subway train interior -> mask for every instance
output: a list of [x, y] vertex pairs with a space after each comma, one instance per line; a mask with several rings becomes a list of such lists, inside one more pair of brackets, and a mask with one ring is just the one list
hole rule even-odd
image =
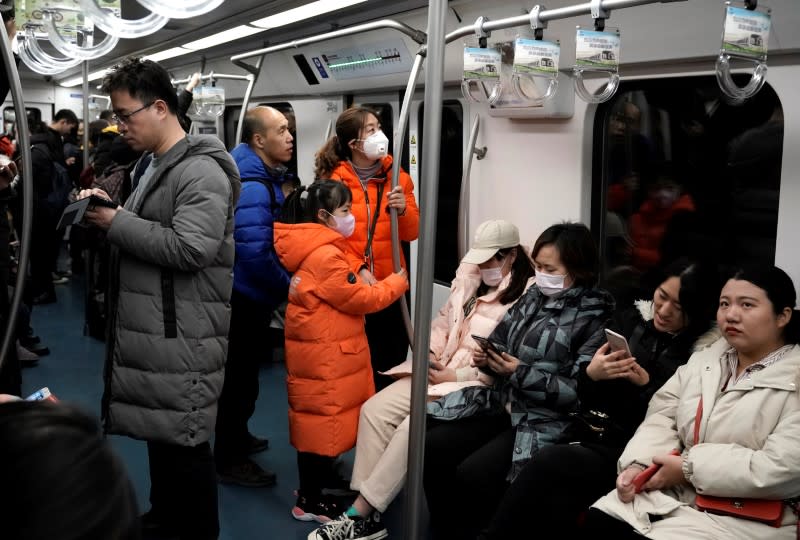
[[[727, 267], [754, 260], [778, 265], [800, 286], [800, 211], [800, 47], [800, 11], [797, 0], [746, 1], [740, 0], [547, 0], [546, 7], [520, 0], [339, 0], [218, 0], [211, 11], [183, 19], [172, 15], [162, 28], [148, 35], [123, 37], [106, 53], [88, 59], [58, 51], [48, 38], [47, 24], [85, 11], [86, 0], [26, 3], [49, 5], [25, 15], [32, 29], [19, 28], [12, 48], [24, 48], [18, 71], [25, 113], [20, 112], [14, 83], [3, 105], [3, 133], [19, 133], [21, 114], [49, 123], [60, 109], [71, 109], [86, 123], [113, 106], [98, 87], [105, 72], [127, 56], [143, 56], [160, 62], [180, 90], [197, 71], [202, 74], [191, 113], [193, 133], [217, 136], [229, 151], [240, 142], [243, 109], [269, 104], [287, 116], [295, 143], [289, 166], [305, 186], [314, 181], [315, 155], [334, 131], [337, 116], [354, 104], [376, 110], [391, 152], [411, 177], [420, 211], [420, 239], [402, 247], [407, 253], [411, 287], [409, 308], [414, 328], [426, 328], [446, 299], [457, 267], [480, 222], [505, 218], [518, 226], [522, 245], [531, 246], [546, 227], [567, 220], [588, 224], [601, 252], [601, 284], [621, 302], [630, 302], [646, 269], [678, 254], [714, 260]], [[298, 481], [294, 452], [288, 437], [287, 402], [279, 323], [266, 338], [260, 375], [260, 394], [249, 430], [270, 440], [270, 448], [253, 459], [277, 473], [277, 486], [261, 489], [219, 485], [221, 540], [305, 539], [313, 527], [290, 516]], [[103, 383], [104, 342], [85, 332], [86, 281], [75, 273], [56, 287], [57, 302], [33, 308], [31, 325], [51, 353], [22, 373], [24, 395], [46, 386], [57, 396], [99, 414]], [[745, 44], [763, 48], [759, 56], [726, 55], [722, 43], [728, 5], [771, 15], [771, 26], [763, 44], [758, 34], [743, 38]], [[384, 515], [391, 538], [429, 538], [420, 481], [412, 482]], [[148, 508], [147, 450], [141, 441], [111, 437], [129, 470], [142, 511]], [[575, 49], [580, 30], [604, 29], [620, 38], [615, 53], [595, 56], [591, 68], [581, 63]], [[657, 232], [636, 230], [637, 217], [648, 204], [681, 211]], [[538, 58], [539, 69], [520, 69], [521, 44], [541, 41], [560, 44], [560, 55]], [[121, 17], [131, 20], [149, 15], [141, 0], [121, 0]], [[660, 237], [653, 249], [642, 247], [651, 233]], [[428, 337], [415, 334], [412, 341], [426, 349]], [[66, 270], [69, 256], [65, 241], [60, 263]], [[353, 455], [342, 456], [342, 468], [351, 466]], [[17, 0], [17, 24], [26, 7]], [[98, 27], [95, 44], [107, 37]], [[421, 464], [421, 452], [410, 453]]]

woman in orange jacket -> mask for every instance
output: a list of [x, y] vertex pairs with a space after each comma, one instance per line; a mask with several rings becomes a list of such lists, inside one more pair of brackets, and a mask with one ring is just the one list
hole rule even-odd
[[[388, 138], [382, 133], [377, 114], [365, 107], [352, 107], [343, 112], [337, 120], [334, 134], [316, 155], [316, 179], [328, 178], [340, 181], [349, 187], [353, 194], [352, 212], [356, 218], [356, 229], [348, 239], [348, 256], [352, 270], [366, 283], [371, 284], [391, 274], [393, 270], [389, 208], [396, 208], [398, 213], [398, 232], [401, 241], [410, 242], [418, 237], [419, 211], [414, 198], [412, 180], [406, 172], [401, 170], [398, 186], [392, 190], [392, 158], [388, 153]], [[376, 386], [380, 389], [391, 383], [393, 379], [377, 375], [377, 371], [384, 371], [404, 361], [408, 350], [408, 340], [405, 333], [400, 302], [396, 302], [386, 308], [366, 317], [366, 331], [372, 359]], [[401, 264], [405, 269], [406, 265], [401, 251]]]
[[369, 284], [359, 281], [346, 257], [347, 239], [353, 232], [356, 221], [351, 211], [352, 193], [342, 182], [325, 180], [295, 191], [286, 201], [283, 213], [283, 223], [275, 223], [275, 249], [283, 265], [292, 273], [285, 327], [285, 343], [291, 444], [297, 449], [300, 490], [292, 515], [299, 520], [324, 522], [338, 514], [335, 501], [322, 493], [326, 480], [332, 477], [335, 457], [355, 446], [360, 406], [375, 393], [369, 350], [364, 328], [364, 315], [384, 308], [397, 300], [408, 288], [406, 272], [388, 274], [385, 279]]

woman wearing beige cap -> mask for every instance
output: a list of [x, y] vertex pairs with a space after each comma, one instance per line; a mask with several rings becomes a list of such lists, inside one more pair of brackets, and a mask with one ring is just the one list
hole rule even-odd
[[[471, 335], [487, 336], [514, 303], [532, 285], [534, 271], [525, 249], [520, 245], [518, 228], [507, 220], [491, 220], [478, 226], [472, 248], [462, 260], [451, 286], [451, 294], [432, 324], [428, 396], [433, 399], [462, 388], [492, 384], [493, 377], [479, 370], [472, 362], [473, 355], [481, 350]], [[406, 473], [411, 385], [411, 362], [406, 362], [385, 373], [399, 379], [366, 402], [361, 408], [351, 488], [359, 492], [357, 499], [341, 518], [327, 523], [309, 535], [309, 539], [381, 539], [388, 535], [377, 514], [385, 510], [403, 486]], [[343, 536], [341, 531], [352, 531]]]
[[508, 312], [488, 337], [486, 353], [473, 355], [473, 364], [495, 376], [493, 387], [472, 386], [449, 394], [428, 404], [428, 428], [425, 453], [424, 486], [432, 521], [438, 537], [451, 539], [474, 538], [511, 482], [539, 449], [558, 442], [571, 422], [570, 413], [578, 408], [576, 388], [580, 364], [589, 361], [604, 340], [603, 328], [615, 304], [608, 293], [595, 287], [599, 264], [597, 249], [589, 231], [583, 224], [561, 223], [547, 228], [536, 241], [532, 254], [536, 271], [536, 282]]

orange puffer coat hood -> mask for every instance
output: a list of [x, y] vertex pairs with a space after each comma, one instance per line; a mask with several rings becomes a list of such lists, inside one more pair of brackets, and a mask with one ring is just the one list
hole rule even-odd
[[381, 310], [398, 299], [408, 287], [407, 279], [394, 273], [371, 287], [357, 278], [345, 255], [346, 241], [339, 233], [323, 225], [311, 223], [291, 225], [276, 222], [274, 238], [276, 251], [283, 265], [292, 273], [285, 327], [285, 339], [290, 432], [291, 443], [299, 451], [335, 457], [355, 446], [360, 406], [375, 393], [368, 344], [364, 327], [364, 315]]
[[[374, 176], [367, 183], [366, 188], [363, 187], [350, 161], [341, 161], [331, 174], [329, 178], [342, 181], [349, 187], [353, 195], [351, 211], [356, 219], [355, 232], [347, 239], [348, 255], [352, 269], [356, 272], [365, 264], [378, 280], [393, 273], [390, 217], [387, 211], [388, 195], [392, 188], [392, 156], [387, 156], [382, 159], [382, 166]], [[406, 200], [406, 210], [404, 215], [398, 217], [399, 240], [409, 242], [418, 238], [419, 212], [413, 193], [414, 186], [410, 176], [401, 169], [399, 183], [403, 190]], [[368, 240], [368, 232], [375, 217], [376, 209], [379, 213], [369, 256], [365, 257], [365, 252]], [[408, 268], [401, 250], [401, 263], [404, 268]], [[380, 205], [376, 203], [380, 192]]]

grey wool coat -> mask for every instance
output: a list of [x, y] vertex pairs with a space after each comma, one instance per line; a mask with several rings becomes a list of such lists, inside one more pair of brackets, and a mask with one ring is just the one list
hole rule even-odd
[[208, 136], [188, 136], [160, 157], [159, 167], [138, 196], [131, 196], [112, 222], [107, 237], [112, 247], [109, 280], [109, 321], [103, 406], [105, 432], [126, 435], [134, 438], [193, 447], [208, 440], [215, 428], [217, 404], [222, 389], [227, 348], [234, 255], [234, 211], [241, 185], [237, 167], [218, 139]]

